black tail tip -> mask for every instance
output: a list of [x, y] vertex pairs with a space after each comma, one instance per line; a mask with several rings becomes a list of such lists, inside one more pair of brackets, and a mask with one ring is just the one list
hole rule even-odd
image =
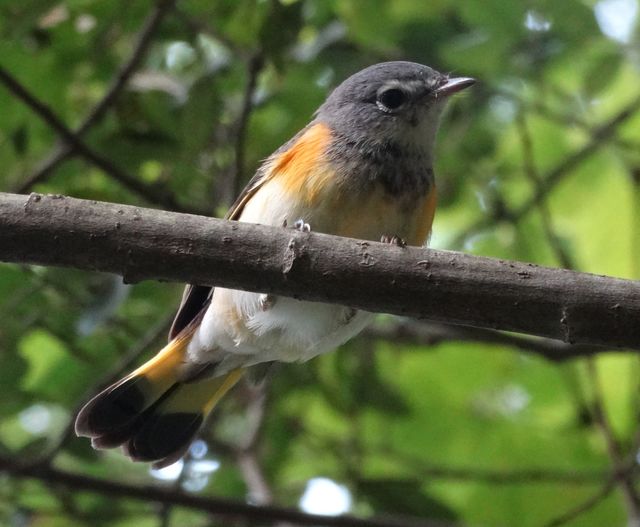
[[144, 385], [147, 381], [141, 377], [133, 377], [108, 388], [89, 401], [79, 412], [75, 422], [75, 432], [77, 436], [96, 438], [102, 436], [111, 436], [131, 424], [145, 409]]
[[97, 449], [113, 448], [122, 445], [126, 454], [134, 461], [155, 462], [153, 467], [160, 468], [170, 464], [179, 459], [187, 450], [191, 442], [203, 423], [204, 415], [199, 412], [172, 412], [163, 407], [162, 398], [151, 405], [145, 396], [149, 391], [145, 385], [148, 381], [143, 377], [132, 377], [108, 388], [89, 401], [80, 411], [75, 421], [75, 431], [77, 435], [91, 438], [92, 446]]
[[134, 434], [124, 445], [125, 452], [133, 461], [154, 461], [154, 468], [161, 468], [175, 462], [185, 453], [194, 437], [202, 425], [204, 417], [201, 413], [193, 413], [180, 412], [176, 413], [153, 413], [147, 416], [137, 429]]

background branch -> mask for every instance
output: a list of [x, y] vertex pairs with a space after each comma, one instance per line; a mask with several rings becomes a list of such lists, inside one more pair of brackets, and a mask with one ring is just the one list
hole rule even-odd
[[487, 216], [461, 232], [452, 243], [453, 248], [463, 246], [464, 241], [474, 235], [494, 226], [497, 221], [505, 219], [513, 223], [517, 223], [535, 207], [569, 174], [615, 136], [620, 126], [626, 122], [640, 110], [640, 96], [638, 96], [610, 119], [598, 127], [594, 128], [590, 140], [582, 147], [562, 160], [539, 179], [539, 183], [530, 198], [518, 207], [512, 210], [498, 210], [499, 216]]
[[248, 60], [247, 73], [247, 79], [243, 97], [241, 111], [236, 124], [234, 149], [235, 151], [235, 164], [232, 176], [227, 184], [230, 188], [230, 203], [240, 193], [245, 169], [245, 153], [246, 133], [252, 109], [254, 96], [258, 78], [264, 66], [264, 58], [261, 52], [257, 52]]
[[446, 342], [455, 342], [484, 343], [510, 347], [529, 353], [534, 353], [553, 361], [562, 361], [578, 357], [583, 357], [612, 350], [603, 346], [568, 344], [557, 340], [542, 338], [535, 338], [512, 334], [489, 329], [464, 326], [456, 326], [437, 322], [404, 319], [391, 322], [372, 325], [364, 331], [363, 338], [381, 339], [398, 344], [426, 346], [431, 346]]
[[615, 478], [609, 478], [599, 490], [582, 502], [547, 522], [544, 527], [559, 527], [573, 521], [595, 507], [607, 498], [615, 489], [616, 485]]
[[[102, 98], [73, 132], [76, 137], [81, 137], [95, 124], [99, 121], [115, 102], [118, 96], [124, 88], [132, 75], [137, 69], [146, 53], [161, 22], [174, 5], [176, 0], [159, 0], [141, 29], [130, 57], [113, 77], [111, 84]], [[29, 191], [34, 185], [43, 181], [54, 171], [57, 166], [73, 154], [75, 148], [71, 143], [67, 142], [58, 146], [42, 161], [37, 169], [23, 182], [15, 188], [17, 193], [24, 193]]]
[[306, 513], [292, 509], [272, 506], [255, 506], [236, 501], [212, 497], [201, 497], [148, 485], [140, 486], [106, 480], [77, 474], [45, 465], [21, 465], [0, 456], [0, 471], [7, 473], [19, 478], [31, 478], [43, 481], [51, 485], [61, 485], [77, 492], [92, 492], [129, 499], [168, 504], [188, 508], [226, 517], [239, 517], [254, 523], [285, 521], [298, 525], [305, 525], [335, 527], [445, 527], [450, 524], [444, 522], [414, 519], [383, 519], [369, 518], [363, 519], [350, 516], [325, 516]]
[[156, 204], [172, 210], [185, 212], [200, 213], [192, 208], [182, 206], [168, 189], [155, 185], [147, 184], [117, 166], [109, 159], [96, 152], [64, 124], [46, 104], [36, 98], [33, 94], [5, 69], [0, 66], [0, 81], [15, 95], [34, 111], [44, 121], [53, 129], [81, 156], [102, 170], [125, 187], [150, 203]]

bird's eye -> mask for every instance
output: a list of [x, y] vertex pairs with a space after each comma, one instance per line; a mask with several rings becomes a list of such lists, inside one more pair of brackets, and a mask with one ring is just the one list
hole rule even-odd
[[396, 110], [406, 102], [407, 97], [406, 93], [402, 90], [398, 88], [389, 88], [382, 91], [378, 94], [378, 104], [383, 110], [390, 111]]

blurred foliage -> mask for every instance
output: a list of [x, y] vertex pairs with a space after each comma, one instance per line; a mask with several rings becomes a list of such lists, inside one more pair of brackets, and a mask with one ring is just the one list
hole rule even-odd
[[[440, 129], [436, 170], [441, 198], [431, 245], [474, 253], [640, 279], [640, 154], [638, 0], [581, 0], [510, 2], [499, 0], [287, 0], [181, 0], [165, 14], [138, 69], [103, 117], [83, 137], [94, 149], [147, 184], [169, 190], [184, 207], [222, 213], [260, 161], [303, 126], [331, 87], [354, 71], [380, 60], [403, 59], [429, 64], [439, 70], [476, 77], [479, 84], [453, 101]], [[451, 342], [427, 347], [361, 338], [307, 364], [281, 366], [267, 385], [266, 404], [260, 391], [244, 386], [223, 404], [185, 462], [159, 474], [129, 462], [117, 452], [93, 452], [87, 441], [65, 436], [74, 410], [145, 339], [155, 342], [143, 347], [147, 357], [163, 339], [162, 323], [178, 303], [181, 286], [149, 282], [125, 287], [117, 277], [5, 264], [0, 269], [0, 454], [27, 461], [51, 453], [54, 465], [81, 473], [134, 483], [155, 481], [191, 492], [296, 506], [318, 476], [331, 479], [349, 490], [351, 514], [398, 514], [482, 526], [542, 526], [598, 493], [616, 464], [606, 443], [613, 438], [624, 455], [635, 459], [638, 433], [638, 359], [622, 352], [559, 364], [497, 344]], [[147, 0], [0, 1], [0, 63], [71, 127], [77, 127], [100, 100], [132, 52], [138, 33], [155, 5]], [[224, 525], [203, 514], [65, 490], [0, 474], [0, 524], [14, 526], [137, 525]], [[3, 191], [19, 190], [58, 145], [56, 133], [8, 91], [0, 88], [0, 183]], [[117, 202], [157, 206], [77, 156], [60, 164], [32, 190]], [[623, 526], [635, 512], [628, 499], [633, 488], [609, 493], [565, 526]], [[237, 451], [253, 433], [249, 451], [269, 492], [259, 497], [256, 482], [238, 462]], [[630, 115], [606, 135], [599, 128], [628, 106]], [[557, 169], [589, 144], [593, 151], [567, 170]], [[539, 188], [546, 188], [542, 200], [513, 217]], [[594, 417], [598, 402], [605, 408], [605, 434]], [[484, 476], [489, 472], [516, 475], [502, 482]], [[327, 507], [335, 501], [326, 494], [314, 500]], [[583, 481], [562, 476], [596, 473]], [[253, 429], [262, 412], [265, 419], [256, 436]], [[244, 122], [246, 99], [254, 103]], [[531, 470], [548, 475], [534, 479]]]

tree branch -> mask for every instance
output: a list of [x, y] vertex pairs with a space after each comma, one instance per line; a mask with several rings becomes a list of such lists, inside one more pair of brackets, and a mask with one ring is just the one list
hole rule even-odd
[[435, 322], [422, 322], [406, 319], [391, 323], [375, 324], [366, 329], [361, 337], [377, 340], [383, 339], [398, 344], [432, 346], [445, 342], [464, 342], [487, 343], [499, 346], [511, 347], [525, 352], [538, 354], [549, 360], [560, 362], [577, 357], [584, 357], [613, 350], [606, 347], [582, 344], [569, 344], [546, 338], [535, 338], [496, 331], [496, 330], [464, 326], [457, 326]]
[[91, 492], [128, 499], [174, 505], [227, 517], [239, 517], [248, 520], [253, 524], [268, 522], [286, 521], [298, 525], [305, 525], [335, 527], [446, 527], [452, 524], [436, 521], [413, 519], [383, 519], [369, 518], [363, 519], [350, 516], [326, 516], [306, 513], [293, 509], [271, 506], [255, 506], [232, 500], [214, 497], [204, 497], [187, 494], [174, 490], [168, 490], [150, 485], [134, 485], [77, 474], [45, 465], [22, 465], [11, 460], [0, 456], [0, 472], [5, 472], [15, 477], [38, 479], [52, 485], [61, 485], [79, 492]]
[[[159, 0], [140, 31], [132, 52], [128, 61], [124, 63], [113, 79], [112, 83], [102, 98], [81, 123], [73, 132], [77, 137], [85, 134], [89, 128], [99, 121], [114, 102], [127, 83], [131, 76], [137, 69], [148, 49], [154, 35], [165, 15], [173, 6], [176, 0]], [[23, 182], [17, 187], [16, 192], [21, 193], [27, 192], [36, 184], [47, 178], [59, 164], [68, 158], [74, 151], [73, 145], [67, 142], [57, 147], [41, 162], [39, 166], [27, 180]]]
[[640, 282], [443, 251], [397, 246], [277, 228], [57, 196], [0, 194], [0, 261], [75, 267], [121, 274], [127, 282], [155, 279], [206, 284], [290, 296], [300, 299], [342, 304], [365, 310], [438, 320], [456, 324], [502, 329], [555, 338], [571, 343], [594, 344], [640, 349]]
[[33, 95], [15, 78], [7, 71], [0, 66], [0, 80], [15, 96], [19, 98], [66, 141], [74, 151], [102, 170], [125, 187], [139, 195], [150, 203], [158, 204], [170, 209], [185, 212], [194, 212], [194, 210], [179, 204], [171, 192], [166, 189], [156, 185], [149, 185], [115, 165], [112, 161], [101, 155], [90, 147], [62, 122], [48, 106]]
[[595, 507], [607, 498], [615, 489], [615, 479], [611, 478], [595, 493], [578, 505], [571, 508], [560, 515], [552, 519], [543, 526], [545, 527], [559, 527], [573, 521]]
[[640, 96], [638, 96], [609, 120], [593, 130], [590, 140], [582, 147], [562, 160], [545, 174], [529, 199], [516, 209], [512, 210], [500, 211], [500, 217], [491, 216], [480, 220], [460, 233], [453, 242], [454, 247], [461, 247], [466, 239], [493, 226], [496, 220], [505, 219], [515, 223], [522, 219], [548, 195], [563, 178], [569, 174], [592, 155], [600, 148], [614, 137], [620, 127], [640, 110]]
[[[424, 481], [441, 480], [468, 482], [481, 482], [493, 485], [531, 485], [555, 483], [564, 485], [568, 484], [579, 485], [591, 485], [607, 480], [612, 477], [623, 477], [632, 472], [629, 468], [621, 468], [619, 473], [615, 471], [612, 476], [607, 470], [579, 470], [573, 471], [550, 468], [526, 468], [510, 471], [490, 469], [458, 467], [425, 463], [422, 459], [411, 458], [405, 459], [399, 459], [410, 470], [414, 473], [418, 473]], [[395, 461], [399, 460], [392, 451], [383, 451], [387, 458]]]
[[[595, 424], [600, 430], [604, 438], [611, 463], [617, 476], [615, 480], [616, 484], [620, 489], [624, 497], [628, 515], [629, 525], [640, 525], [640, 502], [634, 486], [634, 479], [633, 474], [624, 468], [629, 465], [629, 460], [626, 460], [607, 415], [604, 405], [604, 397], [595, 360], [592, 356], [586, 363], [588, 375], [593, 391], [593, 400], [591, 406]], [[631, 463], [635, 462], [637, 448], [631, 453]]]
[[240, 115], [237, 121], [235, 133], [235, 164], [231, 186], [232, 196], [237, 196], [241, 190], [240, 183], [243, 179], [245, 166], [245, 154], [246, 132], [249, 123], [257, 81], [264, 64], [264, 59], [262, 52], [258, 52], [249, 59], [247, 69], [247, 78]]

